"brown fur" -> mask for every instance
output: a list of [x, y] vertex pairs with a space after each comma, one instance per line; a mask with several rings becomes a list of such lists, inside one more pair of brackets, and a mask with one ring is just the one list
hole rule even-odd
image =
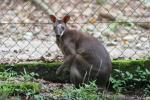
[[61, 22], [64, 27], [66, 28], [63, 34], [64, 35], [59, 35], [61, 33], [60, 30], [57, 30], [56, 31], [56, 27], [59, 29], [61, 29], [62, 26], [57, 27], [57, 26], [54, 26], [54, 30], [58, 35], [57, 34], [56, 37], [56, 42], [58, 46], [61, 50], [64, 55], [64, 63], [58, 68], [56, 72], [58, 75], [66, 70], [67, 68], [70, 72], [70, 81], [76, 85], [82, 84], [83, 83], [87, 83], [90, 81], [96, 80], [97, 85], [103, 87], [105, 87], [109, 79], [112, 69], [111, 61], [108, 53], [104, 46], [95, 38], [91, 36], [86, 33], [80, 32], [75, 30], [71, 30], [67, 28], [66, 23], [69, 19], [69, 16], [65, 16], [63, 20], [61, 21], [56, 21], [55, 15], [54, 17], [52, 14], [51, 19], [55, 25], [59, 24]]
[[59, 47], [63, 53], [65, 57], [64, 63], [62, 66], [71, 68], [70, 69], [70, 79], [73, 84], [78, 85], [84, 82], [85, 83], [89, 82], [87, 81], [97, 80], [98, 85], [104, 87], [106, 86], [106, 82], [107, 83], [112, 69], [111, 62], [109, 55], [103, 45], [95, 38], [91, 36], [84, 33], [84, 34], [75, 30], [67, 30], [61, 38], [58, 37], [56, 42]]

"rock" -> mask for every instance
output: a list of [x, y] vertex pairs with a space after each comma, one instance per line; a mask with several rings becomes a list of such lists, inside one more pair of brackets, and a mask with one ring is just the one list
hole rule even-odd
[[26, 32], [24, 36], [25, 39], [28, 40], [32, 40], [33, 36], [33, 33], [31, 32]]
[[86, 30], [89, 31], [93, 31], [95, 28], [95, 26], [93, 25], [88, 25]]
[[25, 60], [29, 58], [30, 56], [27, 54], [21, 54], [23, 55], [18, 55], [17, 58], [20, 59]]
[[149, 39], [145, 37], [141, 37], [140, 40], [143, 42], [147, 41]]
[[144, 45], [145, 49], [149, 49], [150, 47], [150, 41], [149, 43], [148, 41], [144, 43]]
[[42, 40], [46, 40], [47, 36], [43, 35], [39, 34], [41, 35], [38, 35], [38, 39]]
[[35, 27], [34, 31], [34, 35], [39, 34], [40, 30], [41, 31], [40, 27]]
[[5, 33], [1, 32], [0, 31], [0, 35], [3, 35]]
[[[145, 3], [144, 3], [147, 8], [150, 8], [150, 2], [146, 2], [146, 0], [145, 1]], [[147, 1], [148, 1], [149, 0], [147, 0]]]
[[24, 19], [24, 23], [30, 23], [30, 20], [28, 19]]
[[98, 32], [93, 32], [93, 36], [97, 38], [101, 36], [101, 32], [96, 31]]
[[12, 21], [12, 23], [18, 23], [20, 20], [20, 18], [16, 16]]
[[150, 12], [148, 12], [144, 14], [144, 17], [150, 17]]
[[13, 24], [9, 27], [11, 28], [9, 29], [11, 33], [16, 33], [18, 31], [16, 26], [17, 25]]
[[92, 14], [93, 12], [94, 11], [90, 8], [86, 9], [83, 13], [83, 15], [88, 16]]
[[128, 35], [126, 36], [122, 39], [130, 41], [134, 41], [137, 35]]
[[8, 48], [8, 47], [12, 47], [17, 44], [16, 43], [12, 38], [2, 38], [7, 41], [3, 42], [4, 45]]
[[146, 97], [145, 100], [150, 100], [150, 97]]
[[140, 43], [136, 44], [135, 48], [136, 47], [138, 49], [143, 49], [142, 45], [143, 44]]
[[107, 46], [117, 46], [117, 42], [113, 42], [115, 41], [107, 43]]
[[16, 50], [13, 51], [16, 53], [18, 53], [18, 51]]

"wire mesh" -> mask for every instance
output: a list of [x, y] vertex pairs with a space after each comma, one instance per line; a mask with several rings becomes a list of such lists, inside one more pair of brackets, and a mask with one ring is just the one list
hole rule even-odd
[[[149, 58], [150, 56], [150, 4], [149, 0], [41, 0], [41, 4], [45, 4], [48, 8], [48, 10], [54, 14], [59, 18], [62, 18], [66, 14], [71, 14], [71, 19], [68, 24], [69, 28], [87, 32], [97, 38], [102, 42], [103, 42], [105, 46], [109, 52], [112, 59], [142, 59]], [[30, 0], [1, 0], [0, 3], [0, 63], [14, 63], [30, 61], [38, 61], [42, 60], [47, 61], [57, 60], [61, 60], [63, 56], [55, 43], [55, 37], [52, 28], [52, 24], [49, 19], [49, 16], [36, 4]]]

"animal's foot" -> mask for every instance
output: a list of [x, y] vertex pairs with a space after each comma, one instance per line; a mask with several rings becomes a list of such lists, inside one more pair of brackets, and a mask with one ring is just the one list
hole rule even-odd
[[56, 75], [60, 75], [63, 69], [61, 65], [58, 69], [57, 67], [56, 74]]

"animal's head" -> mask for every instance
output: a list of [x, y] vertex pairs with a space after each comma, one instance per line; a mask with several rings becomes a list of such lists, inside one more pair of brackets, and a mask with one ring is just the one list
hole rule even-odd
[[55, 33], [57, 36], [62, 36], [67, 29], [66, 23], [69, 21], [70, 17], [69, 15], [64, 16], [62, 20], [58, 20], [54, 15], [50, 15], [50, 18], [53, 24]]

